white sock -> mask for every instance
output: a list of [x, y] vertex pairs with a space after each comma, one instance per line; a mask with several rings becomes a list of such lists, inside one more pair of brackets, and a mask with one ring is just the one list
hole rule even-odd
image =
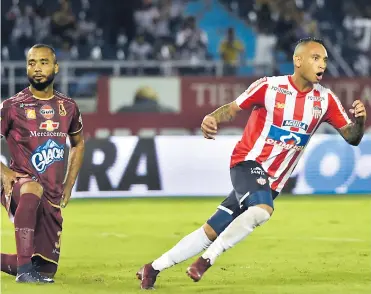
[[204, 250], [209, 247], [212, 242], [208, 238], [203, 228], [201, 227], [188, 235], [178, 242], [175, 246], [153, 262], [152, 265], [155, 270], [161, 271], [174, 265], [190, 258], [198, 254]]
[[265, 209], [255, 206], [251, 207], [236, 218], [218, 237], [205, 252], [202, 256], [205, 259], [209, 259], [211, 264], [213, 264], [218, 256], [244, 239], [250, 234], [252, 233], [256, 226], [261, 225], [270, 219], [270, 215]]

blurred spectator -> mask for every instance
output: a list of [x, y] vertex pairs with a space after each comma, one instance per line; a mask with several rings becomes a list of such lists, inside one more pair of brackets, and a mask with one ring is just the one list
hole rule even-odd
[[24, 48], [30, 46], [33, 41], [32, 34], [33, 30], [32, 21], [33, 8], [29, 5], [20, 5], [19, 10], [15, 9], [13, 11], [15, 18], [14, 17], [15, 22], [13, 27], [11, 39], [13, 44], [17, 43]]
[[207, 47], [208, 39], [206, 33], [200, 29], [196, 25], [196, 21], [195, 17], [188, 17], [184, 23], [183, 29], [177, 33], [176, 40], [176, 45], [178, 48], [179, 59], [184, 60], [205, 60], [207, 56], [207, 52], [206, 47]]
[[154, 35], [155, 23], [155, 21], [159, 19], [160, 15], [158, 8], [154, 5], [152, 0], [142, 0], [142, 3], [140, 9], [135, 12], [134, 15], [136, 25], [138, 30], [142, 32], [146, 33], [150, 35]]
[[243, 60], [244, 46], [242, 42], [235, 37], [235, 33], [234, 28], [228, 28], [226, 39], [222, 41], [220, 45], [220, 52], [221, 58], [224, 63], [224, 67], [223, 74], [227, 76], [232, 74], [232, 76], [236, 74], [237, 67]]
[[132, 60], [147, 60], [151, 58], [153, 50], [153, 47], [146, 40], [143, 34], [139, 34], [131, 44], [130, 43], [129, 50], [129, 59]]
[[66, 40], [72, 43], [74, 38], [76, 23], [75, 15], [73, 13], [71, 9], [70, 4], [68, 0], [60, 0], [60, 9], [55, 12], [52, 17], [52, 33], [55, 38], [55, 41], [61, 44]]
[[40, 5], [36, 7], [34, 17], [34, 36], [36, 43], [48, 43], [48, 42], [50, 35], [50, 30], [51, 18], [48, 16], [44, 7]]
[[129, 106], [124, 106], [117, 111], [118, 112], [162, 112], [160, 113], [167, 112], [175, 112], [174, 110], [168, 107], [162, 106], [159, 103], [158, 98], [158, 94], [151, 88], [146, 86], [138, 89], [135, 95], [133, 105]]

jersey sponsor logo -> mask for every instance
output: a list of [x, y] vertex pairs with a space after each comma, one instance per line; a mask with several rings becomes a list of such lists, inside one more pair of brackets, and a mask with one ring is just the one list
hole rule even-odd
[[39, 127], [40, 129], [45, 130], [50, 132], [54, 131], [54, 130], [59, 128], [59, 122], [55, 122], [51, 120], [47, 120], [47, 121], [41, 123]]
[[315, 119], [319, 119], [321, 117], [322, 113], [322, 108], [318, 106], [314, 106], [312, 111], [313, 113], [313, 115]]
[[284, 149], [288, 150], [293, 149], [297, 151], [302, 151], [305, 147], [308, 141], [309, 141], [310, 135], [308, 134], [304, 134], [293, 132], [288, 131], [275, 126], [271, 126], [266, 142], [267, 144], [276, 145], [281, 147]]
[[282, 94], [289, 95], [293, 95], [293, 92], [283, 88], [275, 86], [271, 86], [271, 88], [272, 90]]
[[285, 108], [285, 103], [282, 103], [278, 102], [275, 104], [275, 108], [281, 109]]
[[52, 165], [54, 162], [61, 161], [64, 159], [64, 145], [58, 143], [51, 139], [48, 139], [45, 143], [37, 148], [33, 153], [31, 157], [31, 162], [37, 172], [42, 173], [44, 173], [48, 167]]
[[36, 119], [36, 112], [34, 108], [26, 108], [25, 110], [26, 118], [31, 120], [32, 119]]
[[313, 101], [317, 101], [321, 102], [325, 100], [325, 99], [324, 97], [312, 96], [309, 95], [308, 94], [307, 99]]
[[66, 116], [67, 114], [66, 110], [63, 103], [65, 101], [61, 100], [58, 100], [59, 108], [59, 115], [62, 116]]
[[38, 131], [30, 131], [30, 137], [67, 137], [67, 133], [61, 132], [48, 131], [44, 132]]
[[20, 103], [19, 106], [20, 108], [29, 107], [33, 107], [37, 106], [37, 103]]
[[287, 127], [294, 127], [299, 128], [305, 131], [307, 131], [308, 127], [309, 126], [305, 123], [300, 121], [294, 120], [284, 120], [282, 126]]
[[265, 175], [265, 172], [259, 167], [254, 167], [256, 168], [251, 168], [251, 174]]
[[46, 104], [47, 105], [43, 105], [40, 110], [40, 114], [46, 119], [52, 119], [54, 116], [55, 112], [54, 110], [50, 105]]

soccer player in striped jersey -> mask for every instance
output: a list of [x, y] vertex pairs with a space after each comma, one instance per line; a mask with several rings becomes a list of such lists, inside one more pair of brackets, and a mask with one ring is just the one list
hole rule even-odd
[[213, 265], [219, 255], [234, 246], [252, 233], [255, 228], [262, 225], [269, 220], [274, 210], [273, 200], [277, 197], [293, 171], [313, 134], [322, 122], [327, 122], [335, 128], [350, 145], [358, 145], [364, 133], [366, 116], [365, 104], [358, 100], [354, 102], [350, 111], [355, 121], [350, 120], [339, 100], [333, 92], [319, 84], [327, 67], [327, 53], [322, 41], [312, 38], [299, 40], [295, 50], [293, 60], [295, 70], [293, 75], [261, 78], [254, 83], [234, 101], [219, 108], [204, 118], [201, 128], [206, 139], [214, 139], [219, 124], [230, 121], [242, 110], [253, 109], [240, 141], [236, 144], [231, 157], [230, 172], [233, 190], [221, 204], [213, 216], [200, 228], [183, 238], [170, 250], [151, 263], [144, 265], [137, 274], [141, 281], [141, 289], [152, 289], [159, 272], [198, 254], [207, 249], [187, 270], [188, 276], [196, 282], [200, 280], [208, 268]]

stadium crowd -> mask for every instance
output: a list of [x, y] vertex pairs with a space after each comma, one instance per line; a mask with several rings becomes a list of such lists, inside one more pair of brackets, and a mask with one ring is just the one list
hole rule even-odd
[[[185, 15], [184, 11], [187, 4], [194, 0], [109, 0], [105, 1], [93, 0], [2, 0], [2, 60], [23, 60], [25, 49], [36, 43], [48, 43], [56, 47], [59, 60], [90, 59], [121, 60], [207, 60], [213, 58], [208, 52], [208, 36], [197, 24], [199, 19]], [[325, 37], [352, 68], [356, 75], [366, 75], [370, 74], [371, 44], [371, 3], [367, 0], [343, 1], [317, 0], [218, 0], [222, 3], [254, 29], [256, 36], [255, 48], [244, 48], [255, 51], [255, 64], [274, 63], [276, 56], [272, 52], [282, 51], [284, 60], [289, 60], [295, 41], [307, 36]], [[221, 51], [219, 57], [228, 63], [227, 57], [239, 58], [238, 54], [229, 55]], [[206, 11], [212, 1], [203, 1]]]

